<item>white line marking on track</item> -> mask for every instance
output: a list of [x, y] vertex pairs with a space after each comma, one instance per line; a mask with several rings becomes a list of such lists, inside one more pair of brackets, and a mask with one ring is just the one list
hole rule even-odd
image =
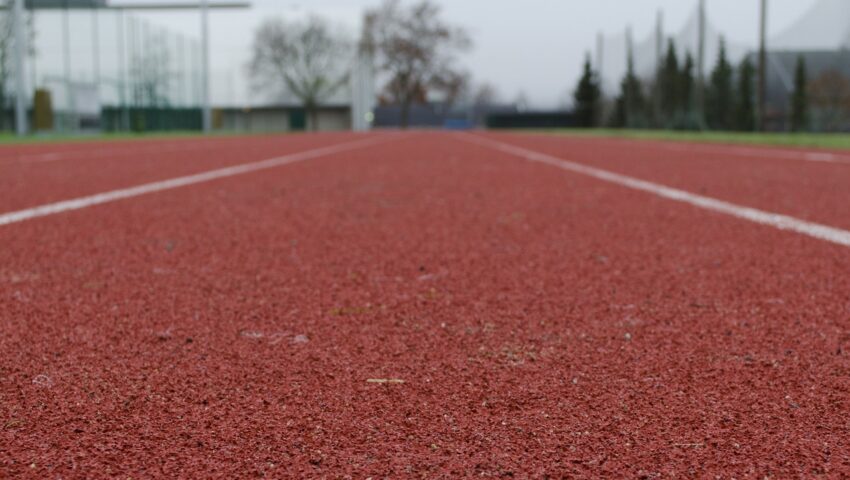
[[789, 160], [850, 165], [850, 154], [832, 153], [834, 152], [787, 148], [751, 147], [720, 143], [716, 144], [685, 141], [655, 140], [639, 140], [627, 138], [613, 138], [580, 136], [578, 137], [560, 137], [565, 139], [594, 142], [607, 141], [648, 149], [657, 149], [703, 155], [716, 154], [727, 156], [750, 158], [760, 158], [772, 160]]
[[850, 156], [837, 154], [829, 152], [821, 152], [797, 150], [787, 150], [731, 146], [727, 145], [719, 146], [700, 144], [678, 144], [664, 143], [663, 148], [667, 150], [701, 154], [718, 154], [757, 158], [775, 159], [844, 164], [850, 164]]
[[[56, 153], [36, 154], [18, 157], [15, 160], [19, 163], [40, 163], [71, 159], [90, 159], [111, 157], [135, 155], [139, 153], [160, 154], [185, 152], [203, 149], [205, 147], [187, 146], [183, 147], [179, 146], [163, 146], [152, 148], [118, 148], [104, 149], [92, 151], [80, 151], [64, 153]], [[215, 145], [210, 145], [209, 149], [215, 148]]]
[[389, 141], [386, 136], [369, 138], [277, 157], [256, 162], [237, 165], [186, 176], [169, 179], [58, 202], [8, 213], [0, 214], [0, 226], [16, 223], [40, 217], [76, 210], [138, 196], [211, 181], [277, 167], [289, 164], [357, 149]]
[[24, 165], [67, 160], [97, 159], [136, 155], [143, 153], [150, 154], [162, 154], [188, 152], [227, 148], [244, 148], [237, 142], [228, 143], [218, 140], [188, 140], [180, 143], [174, 142], [162, 143], [158, 142], [147, 144], [141, 142], [137, 145], [109, 146], [100, 146], [96, 148], [77, 149], [68, 151], [54, 151], [22, 154], [6, 157], [0, 157], [0, 165]]
[[651, 182], [566, 160], [506, 143], [470, 134], [459, 134], [459, 138], [528, 160], [545, 164], [636, 190], [646, 192], [668, 199], [779, 229], [791, 231], [850, 248], [850, 231], [802, 220], [789, 216], [751, 208], [673, 188]]

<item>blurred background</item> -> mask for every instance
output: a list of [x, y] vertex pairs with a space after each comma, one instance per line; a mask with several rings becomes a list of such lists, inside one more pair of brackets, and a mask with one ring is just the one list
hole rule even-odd
[[837, 132], [850, 130], [850, 2], [843, 0], [602, 0], [526, 1], [474, 0], [244, 0], [7, 0], [0, 14], [0, 129], [6, 132], [54, 134], [185, 131], [264, 132], [415, 127], [444, 128], [537, 128], [598, 127], [644, 129]]

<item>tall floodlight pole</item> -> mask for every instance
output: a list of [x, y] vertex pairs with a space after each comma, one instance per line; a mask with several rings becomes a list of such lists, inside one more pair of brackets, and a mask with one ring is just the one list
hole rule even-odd
[[124, 10], [119, 10], [116, 17], [117, 21], [117, 39], [116, 43], [118, 56], [117, 57], [118, 83], [120, 102], [121, 106], [120, 111], [120, 124], [122, 130], [129, 130], [129, 119], [128, 98], [126, 74], [126, 62], [125, 57], [126, 53], [125, 46], [125, 15]]
[[92, 60], [93, 64], [93, 76], [97, 91], [100, 92], [100, 51], [99, 28], [98, 8], [92, 8], [92, 41], [93, 47], [92, 52], [93, 56]]
[[[632, 31], [631, 26], [628, 26], [626, 30], [626, 40], [625, 38], [627, 57], [627, 75], [634, 75], [634, 67], [633, 46]], [[629, 83], [625, 89], [624, 94], [626, 128], [630, 128], [632, 125], [632, 113], [631, 108], [633, 104], [632, 91], [632, 85]], [[631, 82], [631, 78], [629, 78], [627, 82]]]
[[[33, 91], [38, 88], [37, 56], [37, 52], [33, 45], [27, 45], [27, 55], [29, 58], [29, 62], [30, 84]], [[31, 8], [29, 17], [27, 22], [29, 30], [26, 34], [29, 41], [35, 38], [36, 20], [36, 10]]]
[[596, 68], [597, 80], [600, 86], [604, 85], [603, 84], [603, 72], [604, 50], [604, 36], [601, 31], [597, 33], [596, 58]]
[[371, 126], [371, 115], [374, 104], [373, 95], [374, 95], [373, 74], [373, 58], [370, 50], [366, 48], [358, 48], [355, 56], [352, 79], [352, 128], [356, 131], [368, 131]]
[[71, 129], [71, 125], [75, 123], [76, 113], [76, 108], [73, 89], [71, 69], [70, 23], [68, 7], [68, 0], [63, 1], [62, 16], [63, 59], [63, 71], [66, 88], [66, 108], [68, 109], [63, 124], [63, 128], [67, 131]]
[[[140, 36], [139, 47], [139, 70], [144, 69], [149, 57], [155, 57], [155, 53], [149, 55], [148, 51], [152, 51], [152, 47], [149, 33], [150, 29], [150, 24], [147, 20], [141, 19], [139, 31]], [[143, 82], [139, 89], [140, 100], [143, 107], [155, 107], [155, 96], [152, 91], [148, 95], [147, 86]], [[135, 74], [140, 74], [140, 72]]]
[[698, 31], [697, 54], [697, 78], [696, 87], [694, 92], [695, 98], [695, 106], [697, 117], [697, 121], [701, 129], [704, 128], [704, 99], [705, 77], [705, 55], [706, 17], [705, 0], [700, 0], [698, 7]]
[[656, 69], [660, 70], [662, 61], [663, 51], [663, 10], [659, 9], [657, 13], [656, 23], [655, 42]]
[[[128, 19], [128, 78], [127, 82], [128, 96], [128, 107], [138, 107], [138, 91], [137, 86], [138, 56], [136, 48], [137, 42], [137, 31], [138, 21], [134, 16], [130, 15]], [[130, 127], [130, 123], [128, 123], [128, 130]]]
[[201, 0], [201, 43], [202, 71], [201, 75], [202, 103], [202, 119], [203, 131], [208, 134], [211, 130], [210, 83], [209, 46], [209, 27], [208, 22], [209, 0]]
[[352, 70], [352, 74], [350, 80], [351, 96], [351, 122], [353, 131], [362, 131], [362, 114], [361, 110], [362, 100], [362, 87], [361, 83], [362, 77], [362, 62], [360, 53], [358, 50], [354, 55]]
[[177, 74], [178, 78], [178, 92], [179, 104], [184, 107], [189, 102], [186, 102], [185, 87], [185, 74], [186, 70], [185, 63], [185, 39], [183, 35], [178, 33], [177, 40], [177, 60], [178, 70]]
[[191, 58], [189, 64], [190, 70], [190, 82], [192, 95], [191, 96], [191, 100], [195, 105], [200, 106], [202, 103], [201, 81], [200, 68], [201, 63], [200, 58], [200, 47], [199, 42], [196, 40], [191, 42], [189, 51]]
[[25, 74], [24, 67], [25, 44], [23, 27], [24, 15], [24, 0], [14, 0], [13, 10], [13, 24], [15, 45], [14, 52], [15, 72], [16, 94], [15, 108], [16, 132], [19, 135], [26, 135], [28, 128], [26, 114]]
[[663, 40], [664, 36], [663, 29], [663, 10], [659, 9], [657, 16], [655, 39], [655, 80], [653, 88], [654, 94], [654, 100], [653, 105], [656, 125], [660, 125], [661, 109], [660, 75], [663, 59]]
[[767, 68], [766, 34], [767, 14], [767, 0], [761, 0], [760, 19], [759, 61], [758, 72], [758, 112], [757, 129], [764, 132], [766, 125], [766, 108]]

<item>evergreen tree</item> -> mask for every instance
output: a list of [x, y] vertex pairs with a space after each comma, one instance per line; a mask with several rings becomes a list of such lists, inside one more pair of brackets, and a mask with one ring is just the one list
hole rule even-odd
[[626, 115], [625, 100], [622, 93], [615, 98], [614, 109], [607, 123], [607, 127], [620, 128], [626, 128]]
[[721, 40], [720, 51], [716, 65], [711, 73], [707, 93], [706, 117], [710, 128], [721, 130], [727, 130], [732, 126], [733, 102], [733, 70], [726, 56], [725, 43]]
[[658, 80], [662, 118], [661, 125], [670, 125], [679, 109], [681, 96], [680, 91], [680, 75], [679, 64], [673, 40], [671, 39], [668, 44], [668, 49], [662, 65]]
[[808, 129], [808, 116], [807, 71], [804, 58], [801, 55], [798, 59], [795, 72], [794, 89], [792, 96], [791, 115], [791, 131], [804, 131]]
[[621, 92], [616, 101], [613, 121], [612, 126], [618, 127], [637, 128], [646, 127], [646, 99], [641, 81], [636, 75], [634, 71], [633, 58], [629, 54], [628, 61], [627, 72], [621, 83]]
[[585, 61], [583, 74], [574, 92], [575, 110], [576, 118], [579, 126], [590, 128], [598, 125], [598, 118], [600, 106], [601, 92], [598, 77], [593, 71], [591, 66], [590, 57], [588, 56]]
[[692, 55], [688, 51], [680, 74], [679, 91], [680, 97], [679, 104], [683, 112], [688, 115], [692, 114], [693, 106], [693, 99], [695, 83], [694, 71], [695, 63]]
[[676, 122], [678, 127], [693, 128], [697, 125], [694, 116], [694, 58], [689, 51], [685, 58], [685, 62], [679, 75], [679, 107], [681, 115], [681, 119]]
[[748, 58], [745, 58], [739, 68], [737, 94], [735, 112], [735, 128], [744, 131], [753, 131], [755, 127], [754, 81], [755, 71], [754, 67]]

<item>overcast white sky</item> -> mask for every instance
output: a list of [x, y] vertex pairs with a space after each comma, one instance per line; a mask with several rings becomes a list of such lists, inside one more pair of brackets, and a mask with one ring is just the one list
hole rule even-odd
[[[600, 31], [610, 34], [623, 31], [628, 24], [632, 26], [636, 39], [643, 38], [653, 30], [657, 11], [663, 8], [665, 29], [669, 33], [679, 30], [695, 7], [697, 0], [436, 0], [443, 6], [446, 19], [469, 30], [476, 46], [465, 58], [465, 66], [477, 80], [495, 84], [504, 100], [511, 100], [523, 91], [535, 107], [553, 107], [564, 102], [576, 81], [584, 54], [594, 48], [596, 35]], [[353, 37], [358, 31], [363, 8], [379, 4], [381, 0], [252, 0], [254, 8], [243, 11], [219, 11], [212, 14], [213, 88], [217, 103], [245, 103], [248, 90], [244, 77], [244, 66], [249, 56], [253, 31], [263, 18], [278, 15], [292, 20], [310, 14], [324, 15]], [[745, 45], [756, 45], [759, 0], [707, 0], [708, 15], [712, 22], [734, 42]], [[769, 31], [773, 34], [780, 32], [813, 5], [816, 0], [770, 0]], [[142, 14], [156, 24], [196, 37], [198, 29], [198, 15], [190, 13]], [[117, 5], [123, 0], [112, 0]]]

